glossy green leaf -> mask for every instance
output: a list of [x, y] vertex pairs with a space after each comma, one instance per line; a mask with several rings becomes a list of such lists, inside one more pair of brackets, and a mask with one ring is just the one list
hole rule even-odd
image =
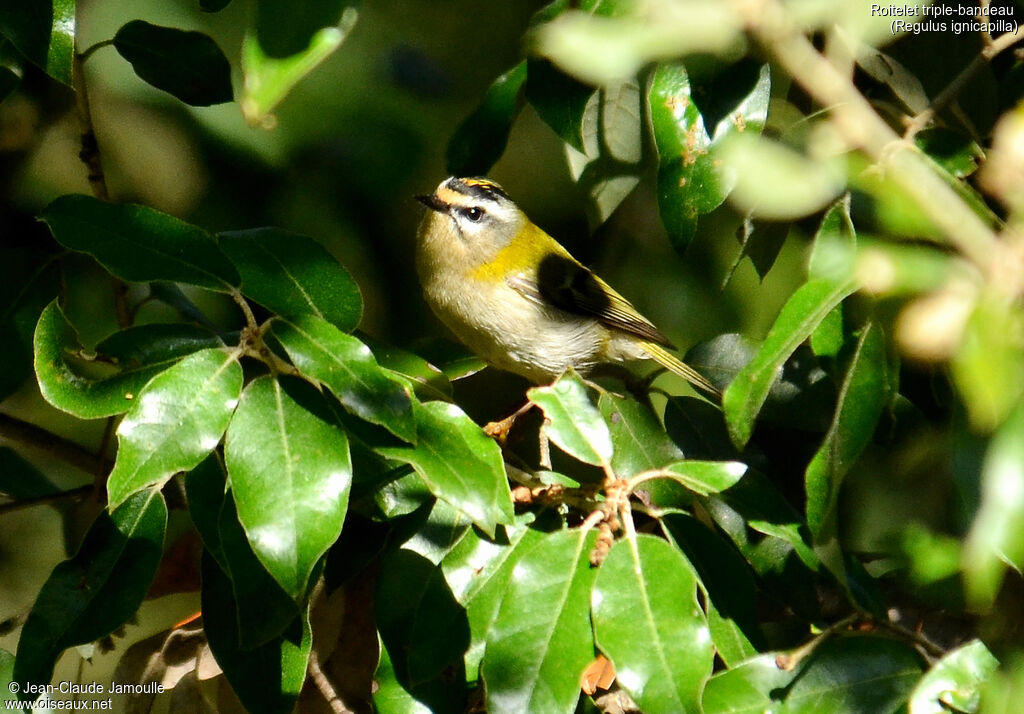
[[276, 379], [265, 375], [251, 382], [243, 392], [225, 439], [225, 461], [240, 520], [256, 555], [287, 593], [297, 599], [304, 595], [314, 566], [340, 534], [347, 507], [352, 478], [348, 441], [344, 431], [307, 410], [293, 399]]
[[909, 703], [909, 714], [945, 714], [950, 711], [967, 712], [977, 712], [980, 702], [981, 686], [998, 667], [999, 663], [982, 641], [975, 639], [948, 652], [924, 675], [912, 692]]
[[985, 155], [976, 142], [964, 135], [945, 127], [933, 127], [917, 133], [914, 137], [914, 144], [952, 176], [962, 179], [974, 173]]
[[0, 34], [12, 42], [19, 52], [53, 78], [67, 85], [72, 85], [72, 68], [76, 29], [76, 4], [74, 0], [54, 0], [27, 6], [17, 2], [5, 3], [0, 8]]
[[109, 634], [135, 614], [149, 588], [161, 559], [168, 510], [158, 489], [151, 489], [136, 494], [110, 513], [102, 511], [86, 534], [76, 555], [56, 566], [43, 586], [21, 631], [14, 670], [14, 680], [20, 683], [46, 684], [50, 682], [55, 664], [62, 651], [68, 647], [91, 642]]
[[414, 688], [410, 691], [400, 682], [390, 654], [385, 645], [380, 647], [380, 660], [373, 680], [376, 686], [373, 695], [374, 711], [380, 714], [431, 714], [439, 710], [460, 710], [465, 706], [464, 702], [452, 701], [452, 686], [440, 691], [432, 685], [426, 692], [421, 688]]
[[413, 442], [418, 438], [410, 390], [398, 379], [379, 366], [368, 347], [355, 337], [343, 333], [330, 323], [312, 314], [287, 320], [275, 320], [272, 328], [274, 337], [279, 340], [295, 366], [308, 378], [313, 378], [327, 387], [349, 411], [370, 422], [382, 426], [405, 441]]
[[961, 393], [971, 421], [975, 427], [985, 432], [993, 430], [1003, 421], [1024, 394], [1024, 354], [1014, 336], [1024, 334], [1024, 311], [1001, 295], [985, 294], [979, 299], [965, 325], [959, 348], [953, 358], [951, 366], [954, 380]]
[[218, 454], [215, 451], [185, 475], [184, 484], [190, 517], [203, 542], [205, 549], [218, 563], [223, 570], [228, 570], [221, 543], [220, 526], [221, 512], [226, 499], [227, 477]]
[[230, 581], [207, 553], [202, 562], [202, 610], [204, 617], [204, 630], [214, 657], [246, 709], [254, 714], [290, 714], [305, 680], [312, 639], [307, 613], [297, 616], [285, 633], [271, 641], [254, 648], [241, 648], [236, 602]]
[[822, 711], [880, 713], [899, 711], [921, 674], [922, 666], [918, 655], [910, 646], [884, 638], [864, 636], [846, 636], [827, 639], [812, 654], [801, 659], [791, 671], [781, 670], [776, 663], [777, 654], [765, 654], [712, 677], [703, 691], [702, 706], [705, 714], [759, 714], [766, 712], [809, 714]]
[[[455, 599], [440, 567], [418, 554], [403, 548], [386, 555], [381, 564], [377, 584], [374, 613], [381, 638], [392, 656], [392, 664], [400, 682], [411, 690], [438, 678], [449, 668], [461, 669], [463, 654], [468, 646], [470, 634], [465, 611]], [[455, 681], [465, 678], [449, 672], [444, 676]]]
[[[328, 23], [336, 26], [321, 26], [307, 39], [307, 44], [278, 56], [273, 49], [264, 49], [264, 35], [247, 34], [242, 42], [241, 63], [243, 75], [243, 90], [240, 103], [243, 114], [249, 124], [272, 128], [276, 122], [271, 113], [296, 85], [332, 54], [342, 43], [354, 27], [359, 14], [354, 7], [347, 7], [341, 14], [339, 21], [337, 15]], [[260, 18], [267, 16], [261, 3]]]
[[724, 170], [719, 160], [711, 155], [711, 148], [729, 135], [742, 132], [759, 133], [765, 123], [770, 93], [770, 76], [767, 64], [761, 68], [749, 93], [738, 99], [716, 126], [708, 127], [694, 99], [689, 77], [683, 64], [660, 64], [653, 76], [647, 98], [656, 145], [659, 155], [658, 190], [659, 212], [674, 247], [682, 253], [694, 236], [699, 216], [709, 212], [721, 205], [735, 184], [735, 176]]
[[415, 446], [382, 447], [376, 450], [386, 457], [410, 464], [435, 496], [446, 501], [467, 516], [488, 535], [494, 535], [497, 524], [510, 524], [514, 522], [513, 507], [500, 449], [463, 411], [453, 404], [442, 402], [429, 402], [421, 404], [414, 403], [417, 428], [417, 442]]
[[196, 352], [154, 378], [141, 392], [117, 429], [119, 447], [115, 464], [107, 484], [109, 504], [114, 508], [135, 492], [151, 486], [160, 486], [179, 471], [187, 471], [195, 467], [218, 445], [238, 402], [242, 384], [242, 370], [234, 353], [214, 349]]
[[[35, 356], [35, 369], [41, 394], [53, 406], [82, 418], [89, 419], [109, 416], [125, 412], [134, 406], [143, 388], [153, 377], [166, 369], [173, 360], [155, 364], [141, 365], [118, 372], [109, 368], [103, 370], [101, 365], [90, 365], [87, 360], [68, 358], [84, 353], [75, 330], [68, 322], [55, 299], [40, 315], [34, 338]], [[95, 378], [85, 377], [85, 367], [94, 366]]]
[[202, 33], [155, 25], [141, 20], [132, 20], [119, 29], [113, 39], [114, 46], [122, 57], [130, 63], [138, 76], [149, 84], [170, 94], [191, 106], [206, 106], [233, 101], [229, 62], [213, 39]]
[[465, 609], [470, 631], [470, 642], [464, 656], [468, 679], [475, 680], [483, 654], [487, 636], [492, 626], [516, 563], [543, 535], [542, 531], [519, 524], [498, 531], [494, 539], [487, 538], [475, 529], [467, 529], [458, 544], [447, 553], [441, 563], [445, 578], [455, 598]]
[[161, 365], [168, 366], [179, 359], [201, 349], [223, 347], [224, 343], [220, 338], [204, 327], [180, 323], [161, 324], [157, 323], [130, 327], [110, 335], [96, 345], [95, 352], [124, 369], [147, 365]]
[[684, 455], [665, 432], [653, 411], [647, 406], [635, 400], [603, 391], [599, 398], [598, 406], [608, 426], [613, 446], [611, 463], [614, 472], [621, 477], [628, 477], [644, 471], [657, 469], [682, 459]]
[[53, 483], [43, 474], [10, 447], [0, 447], [0, 493], [17, 500], [30, 500], [58, 493], [63, 490]]
[[1009, 565], [1018, 570], [1024, 569], [1024, 488], [1024, 440], [1020, 439], [1024, 431], [1024, 403], [1020, 403], [993, 436], [986, 451], [982, 468], [982, 501], [965, 543], [962, 562], [968, 599], [979, 611], [991, 605], [999, 591], [1005, 567]]
[[803, 217], [823, 208], [840, 194], [844, 187], [844, 166], [809, 158], [779, 142], [744, 132], [732, 134], [724, 138], [715, 154], [715, 159], [721, 161], [726, 170], [737, 177], [731, 199], [740, 210], [768, 220], [789, 220]]
[[343, 332], [351, 332], [359, 323], [362, 311], [362, 299], [357, 285], [350, 275], [324, 247], [310, 238], [274, 228], [259, 228], [250, 230], [218, 234], [218, 243], [237, 268], [241, 276], [243, 294], [284, 318], [297, 319], [310, 314], [332, 323]]
[[581, 150], [569, 146], [565, 147], [571, 175], [590, 200], [587, 207], [590, 224], [594, 227], [603, 224], [636, 186], [641, 176], [642, 131], [639, 86], [637, 81], [633, 80], [602, 87], [590, 96], [583, 110], [580, 124]]
[[874, 323], [868, 323], [862, 328], [847, 366], [833, 420], [823, 442], [806, 469], [805, 476], [807, 499], [807, 523], [815, 539], [834, 534], [829, 524], [834, 516], [840, 490], [843, 480], [873, 436], [889, 395], [889, 380], [885, 339], [881, 327]]
[[462, 176], [486, 175], [504, 152], [512, 126], [522, 107], [524, 99], [523, 90], [527, 76], [527, 64], [524, 60], [498, 77], [487, 90], [478, 106], [456, 129], [448, 144], [446, 163], [447, 172], [451, 175]]
[[[292, 625], [302, 606], [302, 601], [298, 602], [285, 591], [256, 555], [239, 520], [234, 493], [229, 488], [222, 500], [222, 506], [217, 516], [216, 526], [223, 571], [230, 579], [235, 598], [236, 618], [239, 630], [238, 643], [241, 648], [248, 649], [261, 646], [278, 638]], [[252, 593], [259, 593], [259, 598], [252, 597]]]
[[594, 655], [590, 618], [590, 594], [596, 572], [589, 562], [589, 555], [596, 542], [595, 532], [566, 530], [546, 535], [531, 549], [523, 554], [514, 568], [496, 617], [487, 638], [482, 666], [487, 710], [494, 713], [535, 711], [553, 714], [574, 712], [579, 696], [579, 677]]
[[754, 420], [768, 396], [784, 362], [813, 331], [836, 305], [855, 289], [851, 283], [837, 284], [824, 280], [811, 280], [799, 288], [789, 299], [780, 312], [756, 356], [737, 375], [723, 395], [723, 407], [732, 440], [739, 447], [745, 445], [753, 432]]
[[544, 430], [554, 443], [565, 452], [580, 460], [594, 465], [609, 464], [613, 454], [612, 438], [608, 427], [597, 408], [591, 403], [583, 382], [572, 373], [560, 377], [553, 385], [531, 388], [527, 393], [529, 400], [543, 410], [546, 420]]
[[591, 597], [595, 639], [600, 649], [614, 664], [618, 683], [644, 711], [698, 712], [700, 691], [704, 681], [711, 674], [714, 654], [707, 623], [697, 601], [696, 580], [692, 568], [680, 552], [663, 540], [649, 535], [637, 535], [635, 541], [628, 538], [615, 543], [599, 570]]
[[662, 472], [665, 477], [670, 478], [678, 482], [688, 489], [700, 495], [705, 496], [727, 490], [736, 484], [747, 472], [748, 468], [746, 464], [736, 461], [715, 462], [691, 460], [686, 460], [666, 466]]
[[90, 254], [109, 271], [123, 280], [139, 282], [162, 280], [186, 283], [226, 293], [241, 282], [238, 273], [210, 235], [201, 229], [171, 216], [141, 205], [107, 203], [86, 195], [64, 195], [55, 200], [39, 215], [63, 247]]
[[581, 132], [583, 114], [589, 100], [596, 92], [594, 87], [584, 84], [562, 72], [547, 60], [536, 58], [527, 59], [527, 80], [525, 95], [530, 104], [545, 123], [566, 143], [579, 151], [583, 151], [583, 141]]
[[[451, 401], [453, 397], [453, 388], [450, 379], [455, 378], [448, 375], [443, 369], [417, 354], [380, 342], [365, 334], [357, 333], [357, 337], [370, 347], [379, 364], [383, 367], [409, 379], [416, 395], [424, 401], [440, 400]], [[483, 368], [484, 364], [481, 360], [478, 368]], [[470, 369], [470, 374], [478, 370]]]
[[448, 503], [439, 499], [434, 499], [426, 513], [420, 511], [417, 516], [426, 515], [422, 518], [417, 517], [411, 531], [406, 528], [415, 519], [410, 519], [399, 527], [396, 540], [400, 542], [403, 549], [426, 559], [435, 566], [473, 529], [470, 520]]

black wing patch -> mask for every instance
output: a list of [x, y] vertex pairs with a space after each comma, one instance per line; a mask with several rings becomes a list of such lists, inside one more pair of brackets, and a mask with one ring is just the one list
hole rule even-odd
[[519, 274], [508, 281], [510, 286], [532, 300], [549, 304], [570, 313], [594, 317], [609, 327], [621, 330], [668, 347], [674, 347], [667, 338], [659, 332], [655, 326], [640, 315], [633, 306], [588, 269], [570, 258], [555, 254], [550, 254], [542, 259], [538, 267], [536, 283]]

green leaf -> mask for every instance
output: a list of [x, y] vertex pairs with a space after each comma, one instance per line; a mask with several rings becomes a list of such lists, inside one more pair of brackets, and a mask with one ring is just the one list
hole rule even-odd
[[348, 441], [344, 431], [307, 410], [286, 393], [278, 380], [266, 375], [251, 382], [243, 392], [225, 439], [225, 460], [240, 522], [256, 555], [287, 593], [297, 600], [304, 595], [314, 566], [340, 534], [347, 507], [352, 478]]
[[601, 392], [598, 406], [608, 426], [613, 447], [611, 464], [614, 472], [621, 477], [628, 477], [644, 471], [654, 470], [682, 459], [683, 454], [666, 433], [653, 411], [647, 406], [635, 400], [615, 395], [609, 392]]
[[736, 484], [747, 472], [748, 468], [746, 464], [737, 461], [715, 462], [707, 461], [687, 460], [665, 466], [662, 475], [674, 480], [695, 493], [705, 496], [727, 490]]
[[632, 80], [603, 87], [589, 97], [582, 114], [580, 126], [582, 148], [578, 150], [570, 145], [565, 148], [572, 176], [589, 198], [588, 218], [592, 227], [603, 224], [638, 183], [641, 175], [642, 131], [639, 86], [638, 81]]
[[933, 127], [917, 133], [914, 137], [914, 143], [946, 172], [957, 179], [963, 179], [977, 171], [979, 162], [984, 160], [985, 154], [975, 141], [964, 135], [945, 127]]
[[[230, 579], [235, 598], [236, 618], [239, 630], [238, 643], [241, 648], [250, 649], [261, 646], [278, 638], [291, 627], [302, 606], [288, 593], [279, 584], [257, 557], [238, 518], [237, 507], [234, 495], [229, 489], [223, 497], [221, 510], [217, 515], [216, 527], [221, 556], [224, 563], [221, 569]], [[252, 597], [252, 593], [260, 593], [258, 598]]]
[[[142, 389], [153, 377], [167, 368], [167, 363], [144, 365], [118, 372], [91, 380], [82, 374], [88, 362], [79, 358], [70, 363], [68, 357], [73, 354], [82, 355], [83, 349], [76, 333], [55, 300], [41, 313], [34, 337], [35, 356], [34, 363], [41, 394], [53, 406], [81, 418], [88, 419], [105, 417], [125, 412], [135, 405]], [[72, 369], [74, 363], [79, 369]]]
[[[359, 13], [354, 7], [347, 7], [341, 15], [339, 21], [336, 14], [329, 24], [338, 23], [333, 27], [322, 27], [306, 38], [308, 43], [278, 58], [273, 49], [268, 50], [263, 47], [264, 38], [262, 32], [258, 40], [256, 34], [246, 34], [242, 42], [241, 63], [243, 75], [243, 91], [240, 103], [244, 117], [250, 125], [272, 128], [277, 122], [271, 113], [296, 85], [332, 54], [342, 43], [354, 27]], [[264, 6], [261, 2], [260, 17], [265, 17]]]
[[705, 714], [759, 714], [763, 712], [784, 712], [796, 714], [813, 714], [821, 711], [880, 713], [898, 711], [921, 674], [921, 662], [916, 652], [909, 646], [883, 637], [856, 636], [832, 637], [820, 644], [814, 653], [801, 659], [791, 671], [781, 670], [776, 663], [777, 654], [765, 654], [712, 677], [703, 691], [702, 706]]
[[487, 538], [476, 529], [467, 529], [458, 543], [445, 556], [440, 565], [454, 597], [465, 609], [470, 631], [470, 643], [465, 652], [465, 665], [469, 679], [475, 679], [483, 656], [487, 635], [492, 626], [515, 565], [524, 552], [528, 551], [543, 535], [543, 531], [518, 524], [498, 531], [494, 539]]
[[297, 2], [288, 2], [288, 0], [259, 0], [256, 21], [256, 29], [260, 44], [271, 58], [285, 58], [305, 51], [318, 30], [335, 25], [342, 15], [345, 0], [301, 0]]
[[134, 368], [145, 365], [157, 365], [168, 366], [182, 357], [205, 348], [225, 347], [224, 342], [206, 328], [194, 325], [175, 323], [165, 324], [155, 323], [126, 328], [109, 336], [96, 345], [95, 351], [123, 368]]
[[493, 82], [484, 95], [478, 107], [458, 126], [449, 142], [446, 157], [446, 168], [449, 175], [462, 176], [486, 175], [504, 152], [513, 123], [522, 108], [524, 100], [523, 90], [527, 77], [527, 63], [524, 59], [514, 67], [501, 75]]
[[33, 466], [12, 449], [8, 447], [0, 447], [0, 493], [19, 501], [36, 499], [61, 492], [63, 489], [54, 484]]
[[954, 381], [962, 394], [972, 425], [984, 432], [990, 432], [1002, 422], [1024, 395], [1024, 355], [1015, 336], [1024, 335], [1024, 313], [1019, 306], [1002, 296], [986, 293], [979, 299], [965, 325], [960, 344], [951, 364]]
[[221, 512], [226, 499], [227, 477], [217, 452], [211, 454], [185, 476], [184, 483], [189, 513], [208, 553], [214, 557], [223, 570], [228, 570], [221, 543], [220, 526]]
[[136, 74], [150, 85], [167, 92], [189, 105], [206, 106], [233, 101], [229, 62], [213, 39], [202, 33], [154, 25], [141, 20], [134, 20], [122, 26], [114, 36], [113, 43], [120, 55], [131, 64]]
[[[442, 368], [415, 353], [380, 342], [365, 334], [360, 333], [356, 334], [372, 351], [379, 364], [383, 367], [409, 379], [416, 395], [424, 401], [438, 400], [451, 401], [453, 397], [453, 388], [449, 377]], [[485, 365], [480, 361], [480, 369]]]
[[377, 584], [374, 612], [382, 641], [392, 655], [392, 663], [399, 681], [411, 692], [444, 674], [447, 681], [458, 681], [465, 678], [444, 670], [454, 667], [457, 672], [463, 666], [462, 657], [469, 644], [470, 633], [465, 611], [458, 603], [445, 579], [441, 568], [415, 552], [402, 548], [386, 556], [381, 564]]
[[824, 207], [838, 196], [844, 188], [844, 168], [837, 163], [813, 160], [777, 141], [744, 132], [727, 136], [715, 153], [715, 160], [721, 161], [726, 170], [731, 172], [737, 179], [730, 198], [740, 210], [768, 220], [789, 220], [803, 217]]
[[357, 285], [350, 275], [324, 247], [310, 238], [273, 228], [259, 228], [250, 230], [218, 234], [218, 243], [237, 268], [241, 277], [243, 294], [284, 318], [295, 319], [311, 314], [331, 323], [344, 332], [351, 332], [359, 323], [362, 312], [362, 299]]
[[378, 365], [369, 347], [356, 338], [345, 334], [321, 318], [311, 315], [306, 315], [287, 320], [276, 319], [272, 324], [273, 336], [278, 339], [295, 366], [308, 378], [312, 378], [328, 387], [345, 408], [363, 419], [383, 427], [405, 441], [416, 442], [417, 430], [410, 391], [403, 383]]
[[40, 215], [60, 244], [67, 248], [91, 255], [110, 272], [124, 280], [138, 282], [161, 280], [181, 282], [227, 293], [241, 282], [237, 271], [209, 234], [199, 228], [171, 216], [141, 205], [106, 203], [86, 195], [65, 195], [54, 200]]
[[583, 382], [572, 373], [560, 377], [553, 385], [531, 388], [527, 393], [528, 399], [542, 409], [547, 420], [544, 427], [545, 432], [556, 445], [567, 453], [584, 462], [596, 465], [609, 464], [614, 452], [611, 434], [599, 411], [591, 403]]
[[258, 647], [244, 648], [240, 646], [240, 632], [237, 617], [237, 605], [230, 581], [212, 558], [205, 554], [202, 565], [202, 608], [205, 632], [215, 659], [247, 711], [257, 714], [291, 714], [305, 679], [312, 639], [307, 612], [298, 616], [281, 636]]
[[72, 69], [76, 29], [76, 3], [72, 0], [53, 0], [26, 5], [19, 3], [5, 3], [0, 9], [0, 34], [7, 38], [29, 61], [41, 68], [51, 77], [67, 85], [72, 85]]
[[618, 683], [644, 711], [697, 712], [700, 692], [704, 680], [711, 675], [714, 653], [707, 624], [696, 598], [696, 579], [690, 565], [680, 552], [663, 540], [649, 535], [619, 541], [614, 545], [598, 571], [591, 597], [595, 639], [600, 648], [614, 664]]
[[596, 92], [595, 88], [582, 83], [562, 72], [547, 60], [532, 58], [527, 60], [527, 81], [525, 95], [531, 105], [543, 121], [566, 143], [579, 151], [583, 151], [582, 124], [584, 111], [590, 99]]
[[870, 321], [862, 328], [849, 360], [832, 423], [821, 446], [811, 460], [805, 472], [807, 523], [816, 541], [835, 534], [832, 528], [839, 494], [843, 480], [873, 436], [889, 395], [889, 382], [886, 346], [882, 328]]
[[531, 549], [523, 554], [514, 569], [487, 640], [482, 665], [487, 710], [494, 713], [535, 711], [553, 714], [574, 712], [579, 696], [579, 677], [594, 655], [590, 618], [590, 593], [596, 572], [587, 559], [596, 542], [596, 534], [576, 529], [547, 534]]
[[135, 492], [151, 486], [161, 486], [176, 473], [193, 469], [218, 445], [238, 402], [242, 384], [242, 370], [234, 353], [213, 349], [196, 352], [154, 378], [141, 392], [117, 429], [119, 445], [116, 461], [107, 484], [109, 503], [113, 509]]
[[948, 652], [921, 678], [910, 697], [909, 706], [912, 714], [945, 714], [950, 711], [965, 712], [977, 712], [980, 702], [982, 685], [996, 670], [1000, 664], [982, 641], [975, 639]]
[[699, 216], [714, 210], [726, 199], [735, 181], [735, 176], [725, 171], [711, 152], [712, 147], [731, 134], [743, 132], [760, 133], [765, 122], [770, 94], [770, 76], [767, 64], [762, 67], [749, 93], [738, 99], [715, 127], [706, 127], [704, 118], [694, 99], [689, 77], [683, 64], [660, 64], [654, 74], [647, 97], [655, 141], [660, 159], [658, 178], [659, 212], [674, 247], [680, 252], [684, 251], [695, 234]]
[[749, 439], [753, 431], [755, 417], [762, 407], [783, 364], [802, 342], [807, 339], [832, 309], [855, 289], [852, 283], [837, 284], [821, 279], [808, 281], [791, 296], [780, 312], [756, 356], [737, 375], [723, 395], [723, 406], [731, 439], [741, 449]]
[[149, 588], [161, 559], [168, 510], [158, 489], [151, 489], [135, 495], [110, 513], [103, 510], [89, 529], [75, 555], [56, 566], [43, 586], [21, 631], [14, 670], [14, 681], [21, 683], [48, 684], [56, 662], [63, 649], [95, 641], [109, 634], [135, 614]]
[[1009, 565], [1019, 571], [1024, 568], [1024, 487], [1024, 441], [1020, 438], [1024, 431], [1024, 401], [1015, 409], [991, 439], [985, 454], [981, 477], [982, 485], [982, 503], [965, 542], [962, 565], [968, 599], [976, 610], [984, 610], [993, 603], [1001, 585], [1005, 567]]
[[534, 52], [550, 59], [570, 74], [594, 85], [611, 83], [631, 78], [648, 62], [666, 59], [690, 53], [732, 53], [741, 41], [741, 25], [739, 16], [729, 7], [709, 0], [692, 0], [685, 3], [659, 7], [660, 11], [640, 12], [636, 3], [620, 9], [611, 16], [570, 9], [535, 29], [533, 38]]
[[514, 512], [500, 448], [457, 406], [443, 402], [428, 402], [422, 404], [414, 403], [417, 428], [417, 442], [415, 446], [380, 447], [376, 450], [384, 456], [411, 465], [433, 494], [446, 501], [467, 516], [489, 536], [494, 536], [496, 525], [514, 523]]
[[410, 691], [400, 682], [389, 652], [386, 646], [381, 646], [379, 664], [372, 680], [378, 686], [373, 692], [374, 711], [380, 714], [432, 714], [437, 711], [463, 711], [466, 701], [459, 701], [453, 696], [455, 687], [436, 687], [436, 681], [429, 682], [427, 686]]

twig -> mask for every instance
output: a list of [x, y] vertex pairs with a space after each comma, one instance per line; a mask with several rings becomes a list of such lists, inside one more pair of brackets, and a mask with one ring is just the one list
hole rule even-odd
[[1020, 40], [1020, 38], [1009, 32], [994, 39], [990, 37], [988, 41], [979, 53], [932, 101], [928, 107], [909, 120], [903, 138], [907, 140], [911, 139], [926, 126], [930, 123], [936, 114], [947, 106], [955, 97], [959, 95], [974, 78], [978, 71], [1000, 53]]
[[[84, 72], [83, 64], [86, 54], [74, 53], [72, 67], [72, 79], [75, 92], [76, 108], [81, 128], [81, 148], [79, 157], [88, 169], [88, 179], [94, 195], [99, 199], [105, 201], [109, 199], [109, 195], [101, 160], [100, 152], [94, 130]], [[90, 50], [96, 49], [95, 45]]]
[[0, 436], [48, 453], [92, 475], [99, 469], [109, 468], [109, 463], [100, 455], [94, 454], [76, 443], [58, 436], [42, 428], [4, 413], [0, 413]]
[[88, 484], [74, 489], [69, 490], [32, 498], [19, 500], [8, 503], [0, 504], [0, 515], [9, 513], [24, 509], [41, 505], [46, 505], [59, 502], [68, 499], [72, 499], [90, 494], [94, 488], [93, 484]]

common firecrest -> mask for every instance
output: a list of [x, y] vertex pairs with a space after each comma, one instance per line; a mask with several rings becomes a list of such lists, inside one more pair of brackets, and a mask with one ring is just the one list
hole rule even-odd
[[523, 376], [537, 384], [553, 381], [570, 367], [584, 374], [597, 364], [652, 359], [708, 393], [719, 394], [710, 382], [666, 350], [674, 346], [622, 296], [574, 258], [559, 243], [532, 222], [497, 183], [487, 179], [449, 177], [432, 194], [415, 197], [429, 209], [418, 229], [416, 265], [427, 303], [442, 322], [475, 353], [491, 365]]

